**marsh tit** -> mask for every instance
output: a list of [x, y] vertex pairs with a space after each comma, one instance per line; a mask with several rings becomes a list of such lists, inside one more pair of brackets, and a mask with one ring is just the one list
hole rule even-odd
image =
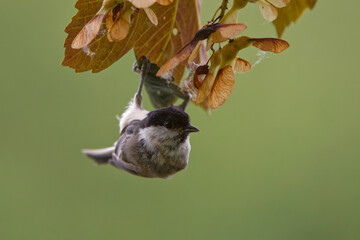
[[100, 149], [84, 149], [82, 152], [87, 156], [93, 159], [99, 164], [110, 164], [115, 167], [138, 176], [153, 178], [167, 178], [181, 170], [185, 169], [188, 164], [190, 149], [189, 134], [193, 132], [198, 132], [199, 130], [190, 124], [189, 115], [185, 113], [185, 109], [189, 101], [189, 94], [180, 106], [174, 107], [173, 106], [157, 109], [150, 112], [142, 108], [142, 97], [141, 93], [143, 84], [150, 67], [150, 62], [146, 59], [142, 64], [140, 72], [140, 84], [134, 98], [131, 100], [127, 109], [122, 115], [120, 119], [120, 137], [112, 147]]

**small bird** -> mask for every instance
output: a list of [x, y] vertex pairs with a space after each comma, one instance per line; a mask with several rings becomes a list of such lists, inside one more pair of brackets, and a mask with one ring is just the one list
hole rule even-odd
[[189, 138], [190, 133], [199, 131], [196, 127], [191, 126], [188, 114], [184, 112], [189, 100], [189, 93], [182, 104], [176, 107], [172, 106], [158, 109], [149, 112], [142, 107], [142, 88], [151, 63], [145, 58], [141, 67], [140, 76], [140, 84], [134, 98], [131, 100], [127, 109], [122, 115], [120, 119], [120, 138], [116, 141], [112, 147], [100, 149], [87, 149], [81, 150], [85, 155], [93, 159], [99, 164], [104, 164], [108, 163], [115, 167], [123, 170], [138, 176], [152, 178], [169, 178], [170, 176], [187, 167], [191, 148]]

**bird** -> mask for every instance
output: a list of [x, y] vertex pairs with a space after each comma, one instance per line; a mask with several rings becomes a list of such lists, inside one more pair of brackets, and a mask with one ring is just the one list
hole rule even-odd
[[145, 110], [142, 105], [142, 89], [146, 76], [149, 71], [151, 62], [144, 57], [140, 72], [140, 83], [137, 91], [134, 97], [129, 103], [127, 108], [119, 120], [120, 132], [120, 137], [111, 147], [99, 149], [83, 149], [82, 153], [91, 158], [98, 164], [109, 164], [117, 168], [137, 176], [149, 178], [159, 178], [168, 179], [176, 173], [188, 167], [189, 156], [191, 148], [189, 137], [190, 133], [198, 132], [199, 129], [191, 125], [189, 115], [184, 111], [190, 99], [189, 93], [185, 93], [186, 97], [182, 104], [178, 106], [172, 106], [156, 109], [152, 111]]

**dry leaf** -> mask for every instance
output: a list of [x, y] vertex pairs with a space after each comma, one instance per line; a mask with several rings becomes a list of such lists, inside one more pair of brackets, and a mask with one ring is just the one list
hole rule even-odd
[[209, 106], [211, 109], [215, 109], [222, 105], [228, 98], [231, 94], [235, 81], [235, 75], [232, 66], [229, 65], [219, 70], [216, 76], [216, 78], [211, 90], [208, 101]]
[[286, 27], [287, 27], [292, 23], [296, 22], [301, 16], [307, 8], [311, 9], [315, 6], [316, 0], [291, 0], [289, 4], [285, 7], [284, 8], [278, 9], [278, 15], [277, 19], [273, 21], [273, 25], [274, 24], [277, 31], [278, 37], [281, 37]]
[[285, 50], [289, 47], [289, 43], [286, 41], [281, 39], [271, 38], [254, 38], [250, 40], [254, 43], [252, 45], [255, 47], [260, 49], [264, 51], [268, 51], [276, 53], [279, 53]]
[[239, 73], [246, 72], [250, 70], [251, 69], [251, 65], [248, 61], [241, 58], [237, 57], [235, 63], [234, 70]]

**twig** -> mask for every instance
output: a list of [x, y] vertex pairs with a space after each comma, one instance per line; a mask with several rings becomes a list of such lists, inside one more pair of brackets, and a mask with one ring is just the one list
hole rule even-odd
[[220, 7], [221, 11], [219, 17], [217, 17], [221, 20], [225, 14], [225, 12], [227, 9], [227, 7], [229, 0], [223, 0], [221, 5]]

